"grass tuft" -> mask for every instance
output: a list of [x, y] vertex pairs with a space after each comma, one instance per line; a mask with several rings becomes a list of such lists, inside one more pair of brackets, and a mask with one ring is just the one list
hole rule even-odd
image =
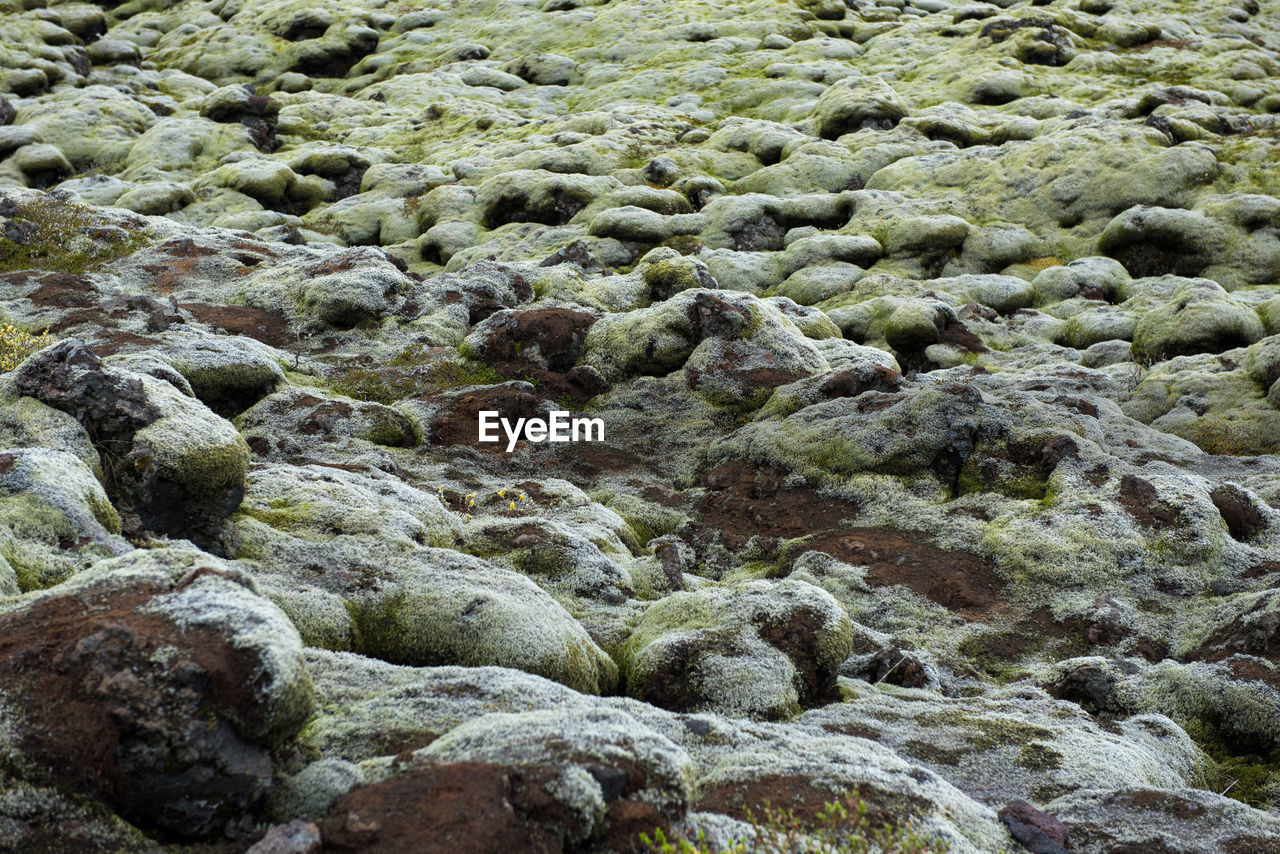
[[865, 802], [851, 795], [842, 801], [830, 802], [809, 821], [803, 821], [791, 809], [775, 809], [766, 802], [762, 815], [758, 816], [748, 809], [747, 818], [753, 838], [734, 841], [729, 847], [717, 849], [710, 846], [700, 830], [696, 839], [667, 839], [661, 829], [655, 829], [654, 836], [642, 833], [639, 838], [644, 850], [652, 854], [946, 854], [950, 846], [944, 841], [902, 825], [873, 826]]
[[487, 385], [502, 382], [502, 378], [488, 365], [419, 343], [408, 347], [386, 364], [374, 366], [353, 366], [340, 369], [330, 376], [329, 385], [333, 391], [357, 399], [387, 404], [411, 397], [426, 397], [446, 390], [476, 385]]
[[0, 328], [0, 373], [4, 373], [15, 369], [31, 354], [54, 343], [54, 338], [46, 331], [38, 335], [33, 335], [27, 331], [9, 324], [2, 324]]
[[6, 221], [0, 232], [0, 273], [34, 269], [52, 272], [83, 273], [132, 254], [144, 245], [147, 239], [145, 232], [128, 232], [118, 226], [112, 219], [85, 206], [42, 196], [32, 201], [17, 203], [6, 200], [0, 207], [0, 213]]

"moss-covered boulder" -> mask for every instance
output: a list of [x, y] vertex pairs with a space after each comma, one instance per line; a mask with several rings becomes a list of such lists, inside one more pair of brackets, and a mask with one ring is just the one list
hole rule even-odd
[[129, 546], [121, 537], [121, 519], [93, 472], [79, 459], [63, 451], [34, 447], [0, 449], [0, 505], [5, 509], [0, 522], [0, 556], [4, 556], [6, 571], [0, 573], [0, 584], [7, 594], [53, 586], [105, 557], [129, 551]]
[[690, 802], [694, 769], [688, 754], [671, 740], [620, 709], [546, 710], [483, 715], [451, 730], [419, 753], [421, 757], [439, 761], [487, 760], [520, 766], [543, 764], [587, 770], [585, 782], [592, 780], [603, 790], [595, 799], [602, 831], [610, 825], [640, 826], [637, 813], [656, 825], [682, 818]]
[[852, 626], [842, 608], [825, 592], [806, 583], [791, 580], [775, 583], [758, 581], [727, 588], [708, 587], [692, 593], [674, 593], [649, 607], [622, 649], [623, 678], [629, 695], [675, 711], [714, 710], [723, 713], [768, 718], [787, 717], [803, 706], [830, 700], [837, 669], [852, 648]]
[[[594, 366], [606, 380], [614, 382], [636, 374], [667, 375], [685, 366], [692, 387], [701, 389], [706, 375], [707, 394], [715, 397], [719, 387], [726, 402], [741, 402], [771, 388], [826, 368], [826, 363], [812, 343], [775, 306], [747, 295], [692, 288], [650, 308], [623, 314], [606, 315], [588, 330], [579, 362]], [[712, 381], [721, 373], [726, 374], [722, 383]]]
[[1262, 322], [1254, 309], [1228, 296], [1218, 284], [1204, 279], [1183, 280], [1163, 279], [1155, 286], [1164, 291], [1162, 303], [1148, 310], [1135, 325], [1133, 336], [1134, 356], [1161, 361], [1174, 356], [1206, 352], [1215, 353], [1252, 344], [1266, 335]]
[[174, 368], [189, 384], [193, 395], [221, 417], [231, 418], [244, 411], [285, 381], [284, 369], [280, 366], [287, 358], [287, 354], [246, 336], [217, 336], [182, 332], [167, 336], [164, 345], [151, 351]]
[[136, 533], [148, 530], [209, 541], [218, 525], [241, 501], [249, 456], [248, 446], [231, 425], [166, 381], [108, 366], [75, 339], [56, 344], [28, 360], [16, 374], [13, 389], [72, 415], [85, 426], [110, 473], [111, 495], [125, 518], [125, 530]]
[[910, 112], [905, 102], [884, 79], [874, 76], [846, 78], [831, 86], [818, 100], [813, 110], [819, 136], [833, 140], [843, 134], [869, 128], [885, 129], [891, 127]]
[[[0, 681], [7, 698], [4, 713], [8, 772], [104, 802], [141, 827], [187, 839], [217, 836], [255, 817], [272, 785], [270, 750], [295, 734], [312, 711], [311, 687], [298, 635], [279, 609], [256, 593], [250, 580], [224, 563], [196, 550], [137, 551], [104, 562], [61, 587], [16, 599], [1, 608]], [[50, 664], [34, 672], [27, 663], [36, 658]], [[61, 714], [47, 715], [54, 705]]]

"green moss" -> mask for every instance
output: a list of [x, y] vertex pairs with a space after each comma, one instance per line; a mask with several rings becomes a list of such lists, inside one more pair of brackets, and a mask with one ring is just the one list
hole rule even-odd
[[250, 454], [247, 444], [237, 436], [234, 444], [201, 447], [182, 455], [175, 468], [188, 495], [195, 497], [211, 495], [230, 485], [241, 484], [248, 466]]
[[958, 651], [967, 657], [976, 668], [992, 676], [1003, 679], [1010, 678], [1019, 671], [1017, 661], [1011, 659], [1019, 659], [1043, 646], [1043, 640], [1035, 636], [1013, 632], [989, 632], [964, 639], [958, 646]]
[[726, 586], [748, 581], [770, 579], [778, 577], [782, 571], [781, 561], [757, 560], [748, 560], [728, 572], [720, 579]]
[[652, 293], [667, 296], [689, 289], [700, 287], [702, 283], [698, 274], [698, 267], [690, 260], [682, 257], [660, 260], [645, 266], [643, 276]]
[[[278, 530], [288, 532], [302, 539], [312, 539], [308, 535], [315, 506], [305, 502], [295, 504], [282, 499], [271, 502], [271, 506], [267, 508], [257, 507], [245, 504], [230, 518], [233, 522], [239, 517], [251, 518]], [[241, 552], [237, 557], [244, 558], [249, 556]]]
[[1024, 746], [1015, 762], [1022, 767], [1037, 772], [1042, 772], [1054, 770], [1060, 767], [1062, 757], [1060, 753], [1042, 742], [1032, 742]]
[[790, 809], [776, 808], [767, 801], [761, 804], [746, 804], [746, 819], [751, 828], [751, 843], [740, 839], [724, 850], [710, 846], [701, 831], [693, 840], [678, 838], [669, 841], [661, 829], [655, 829], [653, 837], [641, 832], [639, 839], [644, 851], [656, 854], [714, 854], [753, 851], [821, 851], [836, 854], [867, 854], [874, 851], [902, 854], [946, 854], [950, 844], [912, 826], [914, 821], [898, 816], [881, 825], [874, 824], [868, 804], [851, 793], [840, 800], [827, 803], [810, 817], [803, 818]]
[[708, 596], [687, 592], [676, 592], [654, 604], [646, 611], [643, 620], [623, 646], [623, 657], [628, 662], [642, 649], [665, 635], [676, 633], [687, 633], [699, 630], [715, 630], [720, 624], [720, 602]]
[[112, 534], [118, 535], [122, 533], [122, 521], [114, 506], [108, 501], [90, 497], [89, 502], [90, 509], [97, 521]]
[[611, 509], [623, 519], [634, 534], [634, 548], [642, 548], [655, 538], [676, 532], [685, 522], [687, 517], [681, 513], [644, 500], [638, 497], [605, 490], [597, 490], [587, 493], [592, 500]]
[[400, 611], [403, 607], [405, 597], [401, 594], [383, 597], [372, 607], [348, 601], [344, 603], [351, 621], [354, 651], [393, 663], [433, 664], [437, 662], [420, 662], [408, 654], [404, 644], [404, 635], [400, 620]]
[[32, 541], [56, 548], [63, 542], [76, 542], [79, 534], [64, 514], [44, 500], [31, 494], [0, 497], [0, 529], [11, 532], [14, 538], [0, 537], [0, 555], [6, 559], [15, 572], [19, 587], [23, 592], [45, 588], [64, 579], [56, 576], [56, 568], [40, 557], [38, 551], [20, 548], [20, 540]]
[[1216, 455], [1248, 456], [1280, 452], [1280, 442], [1270, 424], [1262, 420], [1250, 420], [1244, 413], [1207, 413], [1194, 422], [1183, 437], [1193, 442], [1207, 453]]
[[90, 271], [134, 253], [147, 242], [147, 234], [143, 231], [118, 237], [107, 230], [116, 224], [111, 218], [83, 206], [59, 201], [43, 196], [18, 205], [17, 211], [8, 218], [15, 222], [17, 232], [27, 232], [18, 243], [4, 235], [0, 235], [0, 273], [31, 269], [60, 272], [79, 273]]
[[1274, 779], [1280, 782], [1280, 748], [1276, 748], [1268, 755], [1242, 752], [1232, 746], [1231, 742], [1211, 720], [1198, 719], [1179, 721], [1188, 734], [1213, 762], [1211, 779], [1206, 783], [1206, 787], [1225, 794], [1229, 797], [1254, 807], [1266, 808], [1272, 805], [1267, 783]]
[[[1055, 733], [1044, 727], [1002, 717], [988, 717], [969, 714], [959, 709], [950, 709], [936, 713], [923, 715], [917, 719], [918, 723], [925, 726], [953, 727], [962, 731], [967, 742], [976, 750], [1024, 745], [1031, 748], [1036, 740], [1048, 742], [1055, 738]], [[1040, 744], [1031, 755], [1024, 749], [1022, 758], [1037, 758], [1044, 762], [1055, 761], [1056, 752]], [[1046, 768], [1055, 766], [1042, 765]]]
[[924, 741], [913, 739], [906, 741], [903, 745], [903, 752], [910, 757], [923, 761], [941, 765], [956, 766], [972, 751], [968, 749], [959, 749], [945, 747], [933, 741]]

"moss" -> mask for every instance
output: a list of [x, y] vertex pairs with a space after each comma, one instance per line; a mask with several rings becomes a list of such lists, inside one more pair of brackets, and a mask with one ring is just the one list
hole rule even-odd
[[686, 258], [662, 259], [645, 266], [643, 276], [645, 282], [654, 294], [669, 295], [685, 290], [702, 286], [697, 266]]
[[1022, 262], [1023, 265], [1037, 273], [1047, 268], [1064, 265], [1065, 261], [1061, 258], [1057, 256], [1046, 256], [1029, 260]]
[[243, 482], [250, 456], [248, 445], [237, 436], [237, 441], [233, 444], [213, 445], [197, 448], [181, 456], [174, 467], [181, 478], [182, 485], [190, 497], [201, 497], [214, 494], [228, 486]]
[[668, 239], [661, 243], [661, 246], [673, 249], [683, 255], [697, 255], [704, 247], [700, 240], [696, 236], [690, 235], [680, 235]]
[[767, 801], [756, 805], [747, 804], [746, 821], [750, 828], [750, 841], [739, 839], [726, 848], [710, 846], [701, 830], [693, 841], [678, 837], [668, 840], [661, 828], [655, 828], [652, 837], [645, 833], [638, 835], [642, 850], [659, 854], [714, 854], [721, 851], [803, 851], [811, 850], [849, 853], [879, 851], [901, 854], [946, 854], [950, 849], [950, 843], [914, 826], [919, 819], [914, 810], [894, 810], [901, 814], [885, 818], [884, 824], [878, 824], [880, 809], [875, 811], [853, 793], [825, 805], [808, 817], [799, 815], [792, 809], [775, 807]]
[[[31, 494], [21, 494], [0, 498], [0, 530], [9, 530], [17, 541], [28, 540], [56, 547], [65, 542], [76, 542], [78, 535], [76, 529], [64, 514], [44, 500]], [[0, 537], [0, 556], [7, 560], [15, 572], [20, 590], [24, 592], [45, 588], [64, 579], [57, 576], [57, 568], [41, 557], [38, 551], [21, 548], [18, 542]]]
[[623, 646], [623, 655], [627, 663], [642, 649], [665, 635], [717, 629], [720, 621], [720, 601], [707, 596], [688, 592], [676, 592], [651, 606], [645, 613], [643, 620]]
[[1029, 790], [1029, 794], [1034, 802], [1044, 804], [1077, 790], [1077, 786], [1061, 783], [1053, 782], [1033, 785]]
[[[1023, 745], [1032, 746], [1035, 740], [1049, 742], [1055, 738], [1055, 733], [1047, 728], [1006, 718], [972, 715], [960, 709], [950, 709], [936, 713], [923, 715], [916, 720], [922, 726], [954, 727], [962, 731], [967, 742], [976, 750]], [[1048, 754], [1058, 755], [1049, 748], [1040, 745], [1043, 749], [1032, 753], [1047, 763], [1051, 758]], [[1024, 747], [1024, 758], [1028, 758]]]
[[96, 520], [111, 533], [118, 535], [122, 533], [122, 522], [118, 512], [109, 501], [99, 498], [89, 497], [89, 507]]
[[903, 752], [912, 758], [939, 765], [958, 766], [963, 759], [972, 752], [968, 749], [960, 749], [944, 747], [936, 742], [911, 739], [903, 743]]
[[1240, 752], [1232, 747], [1230, 742], [1213, 722], [1202, 718], [1183, 722], [1184, 729], [1213, 762], [1211, 779], [1205, 786], [1251, 806], [1265, 808], [1272, 806], [1267, 784], [1273, 779], [1280, 781], [1280, 747], [1267, 755]]
[[[302, 539], [311, 539], [310, 529], [315, 509], [313, 505], [306, 503], [293, 503], [283, 499], [276, 499], [269, 508], [254, 507], [246, 504], [230, 518], [232, 522], [244, 517], [254, 519], [278, 530], [287, 532]], [[237, 557], [246, 558], [250, 556], [242, 551]]]
[[959, 644], [958, 651], [969, 659], [975, 667], [991, 676], [1003, 679], [1010, 679], [1021, 670], [1014, 658], [1019, 659], [1043, 646], [1043, 639], [1033, 635], [1014, 632], [997, 631], [981, 634], [967, 638]]
[[658, 537], [675, 533], [685, 522], [687, 517], [681, 513], [644, 500], [638, 497], [605, 490], [588, 491], [588, 498], [609, 508], [619, 515], [635, 535], [635, 543], [638, 548], [643, 548], [652, 540]]
[[1023, 747], [1018, 757], [1015, 761], [1019, 766], [1035, 772], [1043, 772], [1058, 769], [1061, 765], [1062, 757], [1060, 753], [1047, 745], [1039, 742], [1031, 742]]
[[783, 561], [779, 560], [772, 561], [766, 560], [747, 560], [723, 576], [720, 581], [727, 585], [731, 585], [747, 581], [771, 579], [779, 577], [783, 569]]
[[[352, 629], [353, 649], [359, 653], [372, 656], [393, 663], [404, 663], [414, 659], [405, 647], [400, 615], [405, 599], [403, 594], [385, 596], [372, 606], [348, 601], [344, 603], [350, 618]], [[420, 662], [424, 664], [436, 664], [445, 662]]]
[[1185, 433], [1183, 437], [1191, 441], [1207, 453], [1214, 455], [1247, 456], [1280, 452], [1280, 442], [1269, 424], [1262, 420], [1252, 421], [1238, 413], [1217, 414], [1210, 412], [1196, 420]]
[[13, 230], [22, 235], [21, 242], [16, 242], [6, 235], [0, 235], [0, 273], [31, 269], [58, 272], [81, 273], [93, 270], [132, 254], [147, 242], [146, 231], [117, 235], [114, 220], [87, 207], [42, 197], [17, 204], [17, 210], [8, 218], [17, 225]]

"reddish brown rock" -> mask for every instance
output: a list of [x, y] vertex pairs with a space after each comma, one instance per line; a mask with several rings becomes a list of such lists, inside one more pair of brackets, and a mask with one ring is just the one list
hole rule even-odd
[[[17, 770], [105, 803], [139, 827], [183, 838], [210, 837], [249, 829], [272, 783], [271, 747], [297, 730], [310, 711], [310, 684], [301, 665], [301, 643], [282, 613], [244, 587], [239, 577], [214, 560], [204, 564], [196, 552], [151, 552], [145, 571], [129, 555], [53, 591], [21, 601], [0, 614], [0, 692], [6, 697], [6, 726], [19, 757]], [[200, 615], [189, 608], [212, 609], [217, 616]]]
[[552, 854], [563, 851], [567, 827], [576, 819], [547, 789], [560, 775], [556, 768], [544, 766], [513, 768], [486, 762], [459, 762], [423, 766], [385, 781], [355, 789], [339, 800], [321, 826], [324, 853], [357, 852], [364, 854], [491, 854], [495, 852], [542, 852]]
[[1067, 827], [1055, 817], [1038, 809], [1025, 800], [1017, 799], [1001, 809], [998, 815], [1015, 839], [1033, 854], [1066, 854]]
[[513, 424], [519, 419], [537, 415], [538, 397], [531, 392], [526, 384], [512, 382], [483, 388], [443, 394], [429, 401], [438, 407], [428, 425], [428, 443], [440, 445], [467, 445], [500, 453], [506, 449], [505, 435], [498, 443], [478, 443], [479, 412], [484, 411], [497, 411], [500, 418], [506, 418]]
[[588, 331], [598, 318], [594, 313], [556, 307], [498, 312], [489, 317], [481, 328], [481, 356], [505, 379], [535, 381], [539, 396], [552, 399], [567, 395], [584, 402], [604, 390], [604, 383], [594, 369], [576, 364]]

